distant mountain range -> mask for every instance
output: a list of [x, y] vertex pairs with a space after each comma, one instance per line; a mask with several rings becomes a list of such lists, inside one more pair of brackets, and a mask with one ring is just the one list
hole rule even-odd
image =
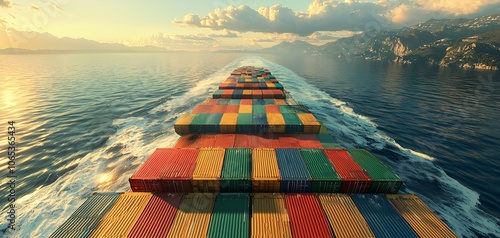
[[424, 63], [429, 64], [437, 64], [443, 66], [454, 66], [466, 68], [487, 69], [500, 70], [500, 14], [468, 19], [440, 20], [432, 19], [424, 23], [398, 30], [386, 31], [367, 32], [347, 38], [343, 38], [320, 46], [316, 46], [302, 41], [285, 42], [263, 50], [267, 52], [291, 53], [289, 52], [324, 55], [330, 55], [347, 60], [356, 59], [361, 59], [398, 62], [408, 64]]
[[[467, 68], [500, 70], [500, 14], [496, 14], [472, 19], [443, 19], [439, 20], [433, 19], [417, 25], [396, 30], [367, 32], [342, 39], [319, 46], [313, 45], [303, 41], [284, 42], [269, 48], [250, 51], [256, 53], [286, 53], [328, 55], [338, 58], [349, 60], [359, 59], [397, 62], [407, 64], [432, 64], [444, 66], [453, 66]], [[115, 43], [101, 43], [87, 39], [59, 38], [47, 33], [29, 33], [12, 30], [11, 34], [18, 36], [16, 44], [8, 43], [13, 37], [8, 37], [5, 31], [0, 32], [0, 48], [5, 48], [11, 44], [17, 47], [0, 50], [0, 54], [20, 54], [43, 53], [78, 52], [169, 52], [165, 49], [153, 46], [133, 47]], [[218, 52], [241, 52], [246, 50], [226, 50]], [[42, 49], [34, 51], [25, 49]]]

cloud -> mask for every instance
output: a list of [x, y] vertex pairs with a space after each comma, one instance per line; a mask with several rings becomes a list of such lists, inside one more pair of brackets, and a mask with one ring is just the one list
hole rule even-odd
[[206, 35], [209, 37], [218, 38], [237, 38], [239, 37], [236, 33], [228, 31], [229, 30], [223, 30], [223, 33], [221, 34], [210, 34]]
[[8, 8], [12, 8], [12, 4], [11, 0], [0, 0], [0, 7]]
[[148, 45], [160, 47], [172, 50], [188, 50], [201, 49], [214, 48], [219, 42], [209, 36], [198, 34], [200, 35], [169, 35], [161, 33], [157, 33], [150, 36], [138, 38], [131, 40], [120, 42], [129, 46], [144, 46]]
[[380, 0], [376, 2], [369, 2], [326, 0], [314, 0], [304, 12], [296, 12], [291, 9], [279, 4], [270, 7], [264, 6], [256, 10], [244, 5], [236, 7], [230, 6], [224, 9], [216, 9], [202, 17], [192, 13], [188, 14], [181, 20], [173, 20], [174, 23], [192, 27], [207, 28], [214, 30], [221, 30], [225, 29], [239, 32], [290, 33], [302, 36], [309, 36], [318, 31], [347, 31], [356, 32], [377, 29], [398, 27], [415, 24], [433, 18], [444, 18], [473, 17], [479, 14], [497, 13], [500, 6], [500, 0], [465, 0], [461, 1], [451, 0]]
[[32, 4], [31, 3], [30, 9], [34, 11], [38, 11], [37, 12], [41, 11], [40, 7], [36, 6], [38, 5]]

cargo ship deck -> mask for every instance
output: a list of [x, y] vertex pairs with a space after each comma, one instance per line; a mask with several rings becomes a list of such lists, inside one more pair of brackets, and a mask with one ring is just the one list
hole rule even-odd
[[157, 148], [129, 179], [131, 192], [95, 193], [78, 208], [50, 237], [458, 237], [416, 195], [398, 193], [404, 182], [375, 156], [363, 148], [343, 148], [328, 131], [326, 127], [305, 107], [296, 102], [284, 87], [268, 69], [245, 66], [234, 70], [231, 74], [207, 100], [179, 118], [174, 125], [176, 133], [181, 136], [172, 148]]

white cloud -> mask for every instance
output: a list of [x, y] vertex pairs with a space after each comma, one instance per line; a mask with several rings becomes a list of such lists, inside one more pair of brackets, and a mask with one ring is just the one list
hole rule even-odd
[[12, 8], [12, 1], [10, 0], [0, 0], [0, 7], [8, 8]]
[[157, 33], [147, 37], [143, 37], [121, 42], [122, 43], [129, 46], [144, 46], [148, 45], [160, 47], [167, 49], [174, 50], [186, 50], [207, 49], [214, 48], [218, 43], [216, 40], [208, 36], [199, 34], [200, 35], [169, 35], [161, 33]]
[[223, 30], [223, 33], [221, 34], [210, 34], [206, 35], [209, 37], [218, 38], [235, 38], [240, 37], [235, 33], [227, 30]]
[[186, 15], [183, 20], [175, 20], [174, 23], [195, 27], [209, 28], [215, 30], [225, 29], [240, 32], [290, 33], [302, 36], [307, 36], [319, 31], [362, 31], [374, 28], [378, 29], [410, 25], [425, 21], [431, 18], [447, 18], [476, 16], [480, 14], [497, 13], [500, 6], [500, 0], [400, 0], [395, 1], [383, 0], [376, 2], [343, 1], [331, 0], [314, 0], [305, 12], [296, 12], [282, 5], [266, 6], [256, 10], [246, 6], [230, 6], [224, 9], [216, 9], [202, 17], [191, 13]]

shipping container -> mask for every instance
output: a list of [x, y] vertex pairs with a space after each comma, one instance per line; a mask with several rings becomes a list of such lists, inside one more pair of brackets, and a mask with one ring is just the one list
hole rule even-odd
[[230, 101], [229, 99], [215, 99], [218, 100], [217, 105], [228, 105]]
[[264, 148], [259, 148], [255, 149], [252, 149], [252, 192], [279, 192], [280, 188], [280, 174], [274, 149]]
[[208, 113], [211, 114], [221, 114], [225, 112], [226, 110], [227, 105], [211, 105], [210, 104], [211, 108]]
[[266, 105], [265, 106], [265, 113], [269, 114], [272, 113], [281, 113], [279, 108], [278, 105], [270, 104]]
[[252, 105], [252, 99], [243, 99], [242, 98], [240, 106], [241, 105]]
[[167, 237], [169, 238], [192, 237], [207, 237], [208, 229], [215, 199], [216, 194], [206, 193], [192, 193], [183, 196], [178, 210]]
[[[249, 89], [247, 90], [243, 90], [243, 93], [242, 98], [245, 99], [251, 99], [253, 94], [253, 90], [249, 90]], [[243, 104], [241, 105], [247, 105], [245, 104], [241, 103]]]
[[299, 142], [300, 148], [323, 148], [323, 147], [320, 141], [317, 139], [316, 134], [295, 134], [297, 135], [293, 135], [297, 138]]
[[226, 113], [239, 113], [239, 109], [240, 105], [227, 105], [225, 112]]
[[222, 113], [218, 114], [209, 114], [209, 118], [208, 116], [205, 126], [205, 129], [198, 133], [220, 133], [220, 122], [223, 115]]
[[316, 134], [317, 139], [319, 140], [323, 148], [328, 149], [342, 149], [342, 148], [330, 134]]
[[276, 97], [275, 92], [274, 94], [273, 90], [267, 89], [267, 90], [265, 89], [263, 90], [262, 91], [262, 98], [265, 99], [271, 99], [278, 98], [280, 97]]
[[279, 194], [254, 194], [252, 200], [251, 232], [251, 236], [257, 238], [269, 237], [270, 238], [292, 238], [292, 236], [289, 217], [284, 197]]
[[317, 197], [312, 194], [287, 194], [285, 197], [286, 204], [289, 215], [293, 237], [302, 238], [319, 238], [334, 237], [325, 214]]
[[193, 192], [220, 192], [220, 182], [225, 150], [221, 148], [200, 148], [198, 156], [196, 162], [196, 166], [193, 173], [191, 183], [193, 188]]
[[212, 97], [215, 99], [221, 98], [222, 94], [224, 90], [217, 90], [213, 93]]
[[176, 214], [183, 194], [176, 193], [178, 194], [157, 193], [152, 196], [133, 228], [127, 237], [130, 238], [140, 238], [144, 237], [153, 238], [162, 238], [167, 236]]
[[164, 189], [160, 192], [192, 192], [192, 188], [190, 180], [192, 177], [193, 172], [196, 165], [196, 160], [199, 153], [199, 149], [178, 149], [176, 156], [171, 159], [167, 160], [167, 163], [163, 164], [160, 168], [160, 172], [161, 186]]
[[282, 90], [278, 89], [276, 89], [272, 90], [272, 91], [274, 95], [274, 98], [283, 99], [287, 98], [286, 97]]
[[152, 196], [152, 193], [143, 193], [133, 192], [129, 193], [122, 193], [113, 206], [104, 216], [97, 226], [92, 232], [89, 237], [91, 238], [104, 237], [126, 237], [130, 232]]
[[251, 105], [240, 105], [239, 109], [239, 113], [242, 114], [251, 114], [252, 112], [253, 106]]
[[217, 105], [206, 105], [202, 104], [197, 106], [196, 106], [191, 113], [194, 114], [207, 114], [211, 113], [212, 109], [216, 106], [219, 106]]
[[322, 122], [318, 120], [318, 121], [321, 125], [320, 131], [319, 134], [330, 134], [329, 130], [327, 128]]
[[243, 97], [243, 89], [242, 91], [243, 85], [240, 86], [242, 87], [238, 87], [238, 84], [237, 87], [238, 88], [240, 89], [236, 89], [233, 91], [233, 95], [232, 98], [237, 99], [242, 99]]
[[220, 124], [220, 133], [234, 133], [236, 132], [236, 128], [238, 116], [238, 113], [224, 113], [221, 119]]
[[207, 238], [213, 237], [222, 238], [233, 238], [237, 237], [240, 238], [250, 237], [250, 198], [249, 194], [219, 194], [216, 199], [210, 221]]
[[75, 210], [69, 218], [51, 234], [50, 238], [70, 238], [87, 237], [95, 228], [101, 220], [104, 215], [111, 209], [118, 199], [120, 195], [119, 193], [97, 193], [88, 198], [79, 208]]
[[164, 192], [163, 188], [161, 185], [161, 180], [160, 175], [162, 168], [176, 158], [178, 154], [181, 149], [171, 148], [157, 148], [153, 153], [139, 168], [132, 176], [129, 180], [130, 186], [133, 192]]
[[221, 177], [222, 178], [221, 185], [221, 192], [251, 192], [251, 181], [250, 181], [252, 173], [251, 150], [247, 148], [231, 148], [226, 150], [222, 172]]
[[286, 133], [301, 133], [304, 131], [304, 127], [301, 121], [297, 115], [298, 114], [282, 114], [285, 121], [285, 129]]
[[300, 143], [298, 139], [292, 135], [286, 134], [288, 135], [283, 135], [279, 137], [279, 144], [280, 144], [279, 148], [301, 148]]
[[206, 127], [207, 122], [210, 116], [210, 114], [193, 114], [195, 115], [191, 122], [189, 126], [189, 129], [190, 133], [205, 133]]
[[261, 134], [262, 133], [268, 133], [268, 125], [267, 118], [265, 113], [261, 113], [261, 114], [254, 113], [253, 115], [252, 113], [252, 123], [253, 127], [252, 132]]
[[[252, 113], [255, 114], [265, 114], [266, 112], [265, 105], [257, 105], [254, 103], [252, 107]], [[264, 101], [263, 102], [264, 104]]]
[[282, 177], [280, 192], [309, 192], [311, 188], [311, 178], [308, 171], [304, 161], [299, 150], [297, 149], [275, 149], [276, 155], [281, 179]]
[[260, 89], [266, 89], [267, 87], [266, 83], [264, 82], [260, 82], [259, 84], [258, 82], [259, 88]]
[[278, 105], [287, 105], [286, 101], [283, 99], [273, 99], [275, 100], [275, 104]]
[[235, 140], [236, 138], [236, 134], [216, 134], [215, 140], [214, 141], [214, 145], [211, 147], [220, 148], [233, 148], [234, 146]]
[[228, 105], [239, 105], [241, 104], [241, 100], [243, 99], [231, 99], [228, 101]]
[[366, 172], [372, 180], [372, 184], [370, 188], [370, 193], [397, 193], [402, 185], [402, 180], [378, 159], [368, 151], [360, 149], [352, 149], [347, 151], [350, 154], [354, 161], [358, 163]]
[[190, 125], [196, 114], [195, 114], [185, 113], [187, 114], [183, 114], [174, 124], [174, 130], [175, 130], [177, 134], [182, 135], [189, 134], [190, 132]]
[[368, 224], [348, 194], [323, 194], [321, 195], [317, 195], [325, 212], [335, 237], [340, 238], [362, 237], [365, 238], [375, 238], [375, 237]]
[[418, 236], [403, 218], [394, 209], [385, 196], [373, 194], [353, 194], [350, 196], [369, 225], [376, 237], [386, 237], [390, 238], [403, 237], [411, 238], [413, 237], [417, 238]]
[[218, 105], [220, 99], [208, 99], [202, 104], [211, 105]]
[[260, 105], [264, 106], [266, 102], [264, 99], [252, 99], [252, 105]]
[[239, 113], [238, 116], [236, 130], [237, 133], [252, 133], [252, 127], [253, 129], [252, 120], [252, 114], [244, 113]]
[[221, 98], [226, 99], [231, 99], [233, 98], [233, 94], [234, 90], [232, 89], [227, 89], [223, 90], [223, 91], [221, 95]]
[[386, 197], [395, 209], [406, 221], [413, 229], [419, 237], [426, 238], [458, 238], [458, 236], [442, 221], [414, 194], [387, 194]]
[[336, 171], [339, 175], [342, 181], [341, 193], [364, 193], [369, 192], [370, 187], [372, 182], [370, 178], [366, 173], [351, 157], [345, 150], [341, 150], [325, 149], [324, 152], [334, 166]]
[[320, 130], [321, 125], [320, 124], [313, 115], [309, 113], [304, 113], [306, 114], [297, 114], [297, 115], [299, 118], [303, 125], [303, 132], [305, 133], [309, 133], [318, 134]]
[[261, 99], [263, 98], [263, 94], [262, 90], [252, 90], [252, 99]]
[[267, 116], [268, 126], [269, 124], [268, 131], [270, 133], [285, 133], [285, 122], [283, 117], [281, 113], [268, 113]]
[[320, 193], [335, 193], [340, 191], [341, 187], [341, 181], [339, 176], [335, 170], [333, 166], [322, 150], [318, 149], [301, 149], [300, 151], [312, 180], [311, 185], [311, 192]]
[[[275, 101], [274, 100], [276, 99], [261, 99], [264, 101], [264, 105], [275, 105]], [[278, 110], [276, 113], [279, 113], [279, 109], [278, 107], [277, 111]], [[266, 112], [267, 114], [267, 110], [266, 108]]]

